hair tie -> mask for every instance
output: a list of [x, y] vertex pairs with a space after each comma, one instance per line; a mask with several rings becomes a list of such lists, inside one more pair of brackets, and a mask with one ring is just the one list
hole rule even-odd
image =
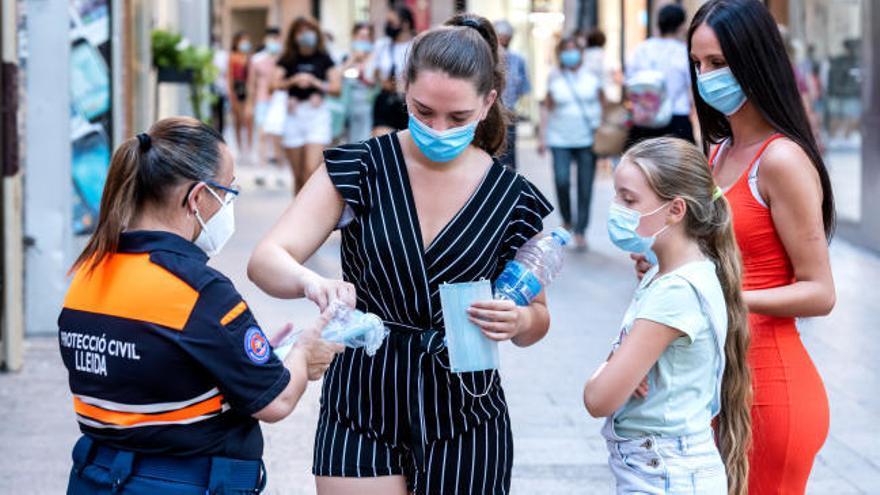
[[477, 20], [470, 18], [466, 18], [461, 21], [460, 25], [474, 29], [483, 37], [485, 37], [483, 29], [479, 22]]
[[141, 133], [136, 136], [139, 142], [139, 148], [141, 152], [148, 151], [151, 146], [151, 140], [150, 136], [146, 133]]
[[717, 200], [724, 195], [723, 191], [720, 187], [716, 185], [712, 196], [712, 200], [713, 202]]

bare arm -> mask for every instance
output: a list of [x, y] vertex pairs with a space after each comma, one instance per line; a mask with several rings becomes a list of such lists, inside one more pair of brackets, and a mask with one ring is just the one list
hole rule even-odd
[[617, 350], [597, 370], [585, 385], [583, 397], [585, 407], [593, 417], [609, 417], [626, 402], [640, 386], [644, 378], [668, 346], [676, 339], [684, 335], [680, 330], [648, 320], [638, 319]]
[[248, 264], [248, 277], [266, 293], [275, 297], [288, 299], [306, 297], [317, 303], [322, 311], [331, 298], [337, 297], [353, 306], [355, 302], [353, 285], [340, 282], [331, 283], [303, 265], [326, 240], [337, 224], [343, 211], [343, 199], [330, 180], [326, 167], [322, 164], [268, 234], [263, 238], [254, 251]]
[[[319, 379], [327, 368], [335, 355], [345, 349], [341, 345], [328, 342], [320, 339], [320, 333], [329, 320], [329, 315], [323, 313], [316, 322], [300, 336], [296, 343], [284, 360], [284, 366], [289, 370], [291, 378], [284, 390], [271, 402], [252, 416], [258, 420], [273, 423], [285, 418], [293, 411], [306, 389], [309, 381]], [[289, 326], [282, 333], [287, 333], [293, 327]]]
[[553, 105], [553, 101], [549, 91], [539, 106], [539, 126], [537, 131], [538, 149], [539, 154], [543, 155], [546, 151], [546, 130], [550, 112], [552, 111]]
[[324, 89], [327, 94], [333, 96], [338, 96], [341, 94], [342, 86], [342, 73], [336, 66], [327, 71], [327, 82]]
[[285, 72], [283, 68], [276, 66], [272, 82], [270, 86], [273, 91], [278, 90], [285, 90], [289, 88], [291, 84], [285, 77]]
[[234, 54], [230, 54], [227, 63], [227, 76], [226, 80], [227, 90], [227, 95], [229, 95], [229, 101], [231, 105], [236, 106], [239, 104], [236, 95], [235, 97], [233, 70], [232, 71]]
[[246, 84], [247, 90], [246, 105], [248, 109], [252, 110], [255, 104], [256, 92], [256, 77], [255, 72], [252, 61], [248, 61], [248, 67]]
[[546, 305], [546, 294], [543, 290], [530, 305], [519, 309], [521, 311], [522, 329], [512, 340], [514, 344], [520, 347], [525, 347], [533, 345], [544, 338], [549, 330], [550, 320], [549, 312]]
[[744, 298], [750, 312], [782, 317], [799, 317], [822, 316], [829, 314], [835, 305], [836, 295], [822, 219], [822, 190], [818, 174], [808, 157], [798, 145], [787, 140], [778, 140], [770, 146], [761, 161], [759, 187], [761, 195], [767, 200], [775, 227], [794, 268], [795, 282], [782, 287], [744, 292]]

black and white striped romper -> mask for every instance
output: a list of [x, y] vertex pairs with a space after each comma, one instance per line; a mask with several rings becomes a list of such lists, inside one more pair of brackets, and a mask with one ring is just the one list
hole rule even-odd
[[438, 288], [440, 284], [496, 278], [520, 246], [543, 229], [543, 219], [553, 210], [550, 204], [530, 182], [495, 161], [470, 199], [424, 250], [408, 174], [396, 133], [328, 150], [323, 154], [330, 178], [356, 217], [342, 232], [341, 256], [344, 278], [356, 286], [358, 308], [381, 316], [392, 333], [372, 359], [361, 350], [348, 349], [334, 360], [325, 376], [315, 446], [313, 474], [320, 476], [372, 477], [404, 474], [414, 493], [499, 494], [509, 492], [513, 450], [511, 429], [504, 395], [497, 372], [453, 373], [448, 368], [448, 355], [443, 345], [443, 322]]

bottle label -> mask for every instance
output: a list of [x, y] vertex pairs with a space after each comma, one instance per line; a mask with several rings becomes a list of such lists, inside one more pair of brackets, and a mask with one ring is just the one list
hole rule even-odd
[[522, 263], [515, 261], [509, 261], [505, 268], [495, 283], [498, 292], [512, 300], [519, 306], [526, 306], [542, 291], [542, 284], [535, 274], [530, 271]]

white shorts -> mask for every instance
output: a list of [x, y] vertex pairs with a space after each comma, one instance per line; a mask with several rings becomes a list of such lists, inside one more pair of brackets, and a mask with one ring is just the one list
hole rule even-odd
[[724, 465], [714, 441], [712, 431], [708, 430], [701, 434], [670, 438], [660, 438], [651, 436], [626, 440], [607, 440], [609, 452], [609, 465], [616, 481], [618, 495], [689, 495], [693, 494], [708, 495], [727, 495], [727, 478]]
[[297, 101], [293, 111], [288, 113], [283, 135], [283, 148], [297, 148], [307, 144], [317, 144], [326, 145], [331, 143], [331, 125], [332, 119], [330, 110], [325, 103], [315, 106], [308, 101]]
[[264, 124], [269, 107], [270, 101], [266, 100], [267, 101], [259, 101], [255, 103], [254, 110], [254, 120], [257, 127], [262, 130], [263, 124]]

